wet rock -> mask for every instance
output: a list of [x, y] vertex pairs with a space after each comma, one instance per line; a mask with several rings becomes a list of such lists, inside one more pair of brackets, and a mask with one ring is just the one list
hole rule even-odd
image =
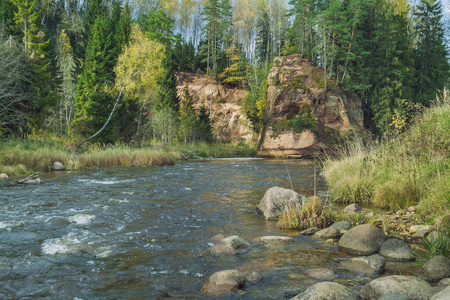
[[261, 273], [254, 271], [252, 272], [244, 272], [244, 276], [246, 281], [254, 284], [259, 282], [263, 280], [264, 278], [264, 277]]
[[325, 244], [330, 245], [336, 246], [338, 242], [338, 239], [327, 239], [325, 242]]
[[303, 203], [306, 199], [304, 196], [292, 190], [279, 187], [273, 187], [266, 191], [266, 192], [259, 204], [257, 210], [263, 215], [266, 220], [271, 220], [276, 219], [288, 208], [295, 208], [300, 209]]
[[351, 224], [349, 222], [343, 221], [342, 222], [338, 222], [334, 223], [329, 227], [332, 227], [338, 229], [340, 232], [342, 234], [346, 232], [351, 229]]
[[333, 227], [329, 227], [324, 229], [323, 229], [315, 233], [314, 236], [321, 238], [330, 239], [336, 239], [340, 237], [341, 235], [339, 230]]
[[51, 166], [51, 170], [54, 171], [65, 171], [65, 168], [63, 164], [59, 162], [54, 162]]
[[242, 253], [249, 249], [251, 247], [249, 243], [245, 240], [241, 238], [238, 236], [231, 236], [221, 240], [218, 244], [214, 245], [208, 252], [214, 255], [234, 255]]
[[413, 225], [409, 228], [409, 232], [412, 234], [419, 233], [417, 232], [425, 233], [421, 236], [424, 236], [433, 230], [433, 226], [429, 225]]
[[0, 179], [7, 179], [8, 177], [9, 176], [5, 173], [1, 173], [0, 175]]
[[359, 294], [359, 298], [362, 300], [367, 300], [378, 299], [384, 295], [389, 294], [402, 294], [406, 295], [412, 299], [425, 300], [430, 298], [433, 293], [431, 286], [425, 281], [413, 276], [407, 276], [394, 275], [377, 278], [370, 282], [362, 288]]
[[244, 275], [240, 272], [236, 270], [225, 270], [217, 272], [210, 276], [208, 282], [202, 287], [202, 292], [208, 294], [225, 294], [235, 290], [245, 288], [245, 279]]
[[295, 241], [290, 237], [284, 236], [262, 236], [264, 237], [259, 237], [254, 240], [256, 242], [261, 242], [268, 243], [275, 242], [279, 242], [290, 243]]
[[321, 300], [325, 299], [330, 300], [356, 300], [357, 297], [350, 288], [346, 287], [345, 286], [335, 282], [323, 282], [312, 285], [308, 288], [302, 293], [291, 299], [294, 300]]
[[392, 293], [394, 294], [387, 294], [383, 295], [379, 298], [376, 300], [414, 300], [408, 296], [404, 294], [396, 293]]
[[424, 264], [422, 268], [418, 270], [419, 277], [429, 282], [438, 282], [443, 279], [450, 277], [450, 260], [444, 256], [440, 255], [432, 258]]
[[313, 279], [318, 280], [327, 281], [331, 281], [335, 279], [335, 274], [332, 270], [326, 269], [308, 269], [303, 272], [307, 275], [307, 276]]
[[342, 263], [341, 263], [340, 267], [350, 271], [365, 275], [377, 275], [384, 271], [385, 267], [386, 259], [382, 256], [377, 254], [373, 254], [375, 255], [352, 258]]
[[399, 239], [393, 238], [395, 239], [389, 239], [384, 243], [380, 249], [379, 253], [386, 258], [386, 260], [390, 261], [403, 262], [407, 262], [414, 261], [415, 259], [414, 253], [410, 246], [403, 241]]
[[438, 230], [441, 231], [448, 233], [450, 232], [450, 215], [446, 215], [436, 218], [434, 227]]
[[283, 292], [284, 294], [284, 299], [290, 299], [298, 295], [299, 293], [299, 291], [292, 289], [288, 289]]
[[352, 204], [351, 204], [345, 207], [343, 211], [344, 211], [345, 214], [351, 214], [359, 212], [363, 211], [362, 210], [362, 209], [358, 204], [354, 203]]
[[312, 235], [321, 230], [320, 228], [316, 227], [311, 227], [305, 230], [300, 233], [302, 235]]
[[374, 226], [368, 224], [364, 224], [355, 227], [351, 229], [343, 235], [339, 241], [338, 246], [340, 250], [351, 254], [358, 255], [370, 255], [376, 253], [380, 248], [386, 239], [384, 232], [380, 229]]
[[430, 300], [446, 300], [450, 299], [450, 285], [443, 290], [436, 294], [432, 296]]

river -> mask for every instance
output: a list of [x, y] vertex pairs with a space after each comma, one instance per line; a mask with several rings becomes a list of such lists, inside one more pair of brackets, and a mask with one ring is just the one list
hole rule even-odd
[[[83, 171], [41, 174], [41, 185], [12, 185], [10, 181], [0, 181], [0, 299], [155, 299], [167, 297], [190, 299], [208, 299], [201, 292], [202, 286], [214, 272], [229, 269], [260, 272], [265, 278], [259, 283], [247, 284], [244, 295], [232, 294], [224, 298], [255, 299], [277, 299], [285, 289], [303, 289], [315, 282], [302, 274], [304, 269], [322, 267], [334, 270], [338, 279], [344, 282], [354, 280], [354, 276], [338, 268], [338, 264], [347, 256], [316, 238], [297, 235], [298, 232], [277, 230], [274, 222], [263, 221], [255, 209], [266, 190], [274, 186], [291, 187], [308, 196], [313, 194], [315, 176], [318, 172], [312, 162], [297, 160], [225, 159], [181, 162], [173, 166], [142, 168], [96, 168]], [[226, 236], [237, 235], [252, 243], [252, 250], [245, 254], [229, 257], [216, 257], [203, 254], [213, 245], [212, 238], [220, 233]], [[291, 235], [296, 242], [286, 245], [261, 245], [251, 241], [262, 235]], [[317, 180], [317, 190], [325, 190], [324, 182]]]

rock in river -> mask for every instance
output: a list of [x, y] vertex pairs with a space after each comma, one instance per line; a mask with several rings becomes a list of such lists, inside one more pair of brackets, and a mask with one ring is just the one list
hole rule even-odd
[[385, 241], [386, 237], [382, 230], [374, 226], [368, 224], [364, 224], [355, 227], [351, 229], [343, 235], [339, 241], [338, 246], [340, 250], [351, 254], [358, 255], [371, 255], [377, 252]]
[[291, 207], [300, 209], [303, 203], [306, 199], [304, 196], [292, 190], [279, 187], [273, 187], [266, 191], [264, 196], [260, 202], [257, 209], [264, 217], [267, 220], [277, 219], [286, 209]]
[[356, 300], [357, 297], [350, 288], [346, 287], [345, 286], [335, 282], [323, 282], [312, 285], [308, 288], [302, 293], [291, 299], [294, 300], [325, 300], [323, 299], [332, 300]]
[[245, 279], [244, 275], [240, 272], [236, 270], [226, 270], [217, 272], [210, 276], [208, 282], [206, 282], [202, 289], [202, 293], [213, 294], [225, 294], [230, 292], [234, 290], [241, 289], [245, 287]]
[[433, 295], [433, 291], [430, 285], [425, 281], [413, 276], [407, 276], [393, 275], [378, 278], [370, 282], [362, 288], [359, 294], [359, 298], [362, 300], [367, 300], [378, 299], [386, 294], [402, 294], [406, 295], [412, 299], [421, 300], [427, 300]]
[[403, 262], [407, 262], [414, 261], [415, 259], [414, 253], [410, 246], [403, 241], [395, 238], [391, 239], [388, 239], [382, 246], [380, 250], [380, 254], [386, 258], [386, 260], [390, 261]]
[[51, 166], [51, 170], [54, 171], [65, 171], [65, 169], [64, 165], [60, 162], [54, 162]]
[[419, 271], [419, 277], [429, 282], [437, 282], [442, 279], [450, 277], [450, 259], [449, 259], [442, 255], [437, 256], [433, 257], [428, 261], [427, 261]]
[[238, 236], [231, 236], [221, 240], [216, 244], [212, 247], [211, 247], [209, 251], [211, 254], [218, 255], [235, 255], [244, 252], [250, 248], [250, 244], [245, 240]]
[[375, 255], [352, 258], [347, 261], [343, 262], [340, 267], [360, 274], [369, 275], [375, 275], [379, 274], [384, 271], [386, 259], [382, 256], [377, 254], [373, 254]]

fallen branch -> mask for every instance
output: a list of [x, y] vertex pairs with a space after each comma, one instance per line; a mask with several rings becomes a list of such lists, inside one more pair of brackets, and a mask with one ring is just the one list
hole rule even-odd
[[19, 180], [14, 181], [14, 184], [22, 184], [28, 182], [26, 181], [35, 180], [38, 178], [39, 171], [38, 173], [33, 173], [35, 174], [29, 175], [29, 176]]

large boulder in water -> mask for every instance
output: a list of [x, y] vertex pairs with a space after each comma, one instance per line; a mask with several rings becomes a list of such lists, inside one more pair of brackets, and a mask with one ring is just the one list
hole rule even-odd
[[203, 293], [216, 295], [219, 294], [225, 294], [230, 292], [234, 290], [241, 289], [245, 287], [245, 276], [240, 272], [236, 270], [226, 270], [217, 272], [210, 276], [208, 282], [203, 286], [202, 291]]
[[402, 294], [406, 295], [412, 299], [423, 300], [429, 299], [433, 294], [433, 288], [425, 281], [413, 276], [407, 276], [394, 275], [377, 278], [366, 285], [360, 290], [359, 297], [362, 300], [367, 300], [378, 299], [386, 294]]
[[350, 288], [344, 286], [344, 285], [334, 282], [323, 282], [312, 285], [308, 288], [302, 293], [291, 299], [294, 300], [321, 300], [325, 299], [330, 300], [356, 300], [357, 297]]
[[273, 187], [266, 191], [266, 192], [259, 204], [257, 210], [263, 215], [266, 220], [270, 220], [277, 219], [288, 208], [294, 208], [301, 209], [301, 207], [306, 198], [302, 195], [292, 190], [279, 187]]
[[382, 230], [374, 226], [368, 224], [364, 224], [355, 227], [351, 229], [343, 235], [339, 241], [338, 246], [340, 250], [351, 254], [358, 255], [371, 255], [377, 252], [386, 240], [386, 236]]
[[242, 238], [238, 236], [231, 236], [221, 240], [210, 249], [209, 252], [214, 255], [234, 255], [239, 254], [246, 251], [247, 250], [251, 247], [249, 243], [245, 240]]

